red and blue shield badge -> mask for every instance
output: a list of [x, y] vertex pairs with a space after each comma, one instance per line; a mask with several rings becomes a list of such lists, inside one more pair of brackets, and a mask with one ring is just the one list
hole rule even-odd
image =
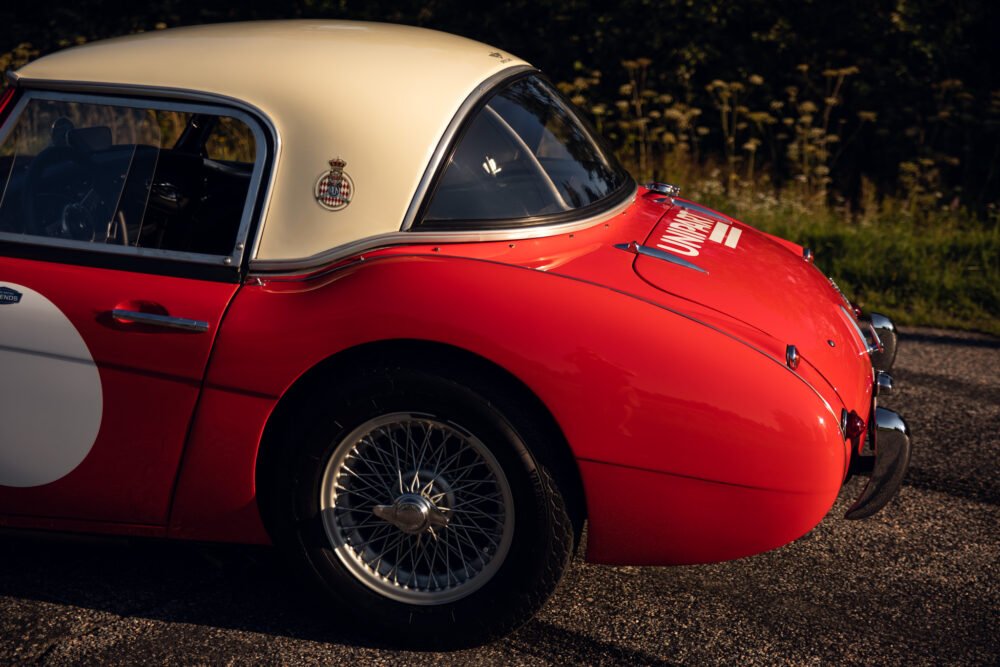
[[339, 157], [329, 161], [330, 170], [321, 175], [316, 183], [314, 193], [316, 201], [324, 208], [330, 211], [338, 211], [348, 206], [354, 197], [354, 183], [344, 169], [348, 163]]

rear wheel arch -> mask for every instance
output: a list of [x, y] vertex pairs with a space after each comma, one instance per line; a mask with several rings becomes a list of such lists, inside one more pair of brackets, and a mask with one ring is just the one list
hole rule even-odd
[[258, 452], [255, 479], [259, 507], [266, 527], [269, 521], [267, 500], [260, 498], [261, 493], [266, 494], [270, 486], [266, 476], [272, 474], [280, 453], [281, 437], [299, 410], [319, 388], [361, 369], [395, 364], [434, 372], [444, 377], [466, 384], [489, 399], [502, 398], [516, 402], [523, 413], [520, 417], [532, 420], [534, 426], [545, 431], [547, 445], [544, 450], [530, 452], [544, 463], [552, 474], [565, 500], [578, 544], [587, 514], [586, 500], [581, 474], [568, 442], [551, 412], [538, 396], [513, 373], [484, 357], [455, 346], [431, 341], [411, 339], [397, 339], [368, 343], [341, 351], [325, 359], [300, 376], [282, 396], [267, 422]]

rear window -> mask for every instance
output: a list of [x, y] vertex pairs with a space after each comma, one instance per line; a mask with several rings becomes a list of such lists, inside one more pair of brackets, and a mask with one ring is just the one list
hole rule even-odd
[[258, 153], [254, 132], [243, 120], [220, 113], [209, 113], [197, 108], [153, 108], [131, 103], [85, 101], [47, 96], [29, 97], [0, 146], [0, 233], [43, 242], [78, 243], [222, 256], [231, 255], [246, 212], [250, 185]]
[[631, 180], [593, 131], [555, 89], [537, 76], [526, 76], [507, 84], [492, 96], [476, 114], [461, 135], [442, 172], [421, 224], [423, 228], [505, 226], [554, 222], [617, 202]]

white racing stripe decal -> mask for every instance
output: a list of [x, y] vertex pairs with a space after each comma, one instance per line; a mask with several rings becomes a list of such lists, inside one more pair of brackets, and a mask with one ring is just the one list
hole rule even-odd
[[735, 249], [742, 234], [742, 230], [724, 222], [713, 220], [687, 209], [681, 209], [658, 240], [656, 247], [678, 255], [689, 256], [699, 256], [702, 244], [707, 240]]
[[710, 235], [709, 240], [718, 243], [722, 242], [724, 236], [729, 228], [729, 226], [722, 222], [717, 222]]
[[734, 248], [736, 247], [742, 232], [740, 228], [733, 227], [730, 231], [726, 239], [725, 244], [727, 247]]
[[44, 485], [62, 478], [83, 462], [95, 443], [102, 419], [103, 395], [99, 372], [83, 339], [70, 320], [48, 299], [30, 288], [15, 284], [0, 282], [0, 291], [13, 296], [0, 305], [0, 486], [29, 487]]

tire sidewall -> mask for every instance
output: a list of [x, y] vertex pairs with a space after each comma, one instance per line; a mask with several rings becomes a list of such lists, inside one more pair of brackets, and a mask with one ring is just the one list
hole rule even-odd
[[[463, 644], [465, 639], [475, 642], [513, 629], [542, 604], [556, 584], [549, 581], [553, 567], [560, 573], [569, 557], [565, 537], [554, 529], [560, 518], [552, 516], [554, 487], [527, 444], [536, 436], [527, 419], [516, 428], [503, 414], [517, 414], [517, 405], [501, 406], [457, 381], [416, 369], [387, 368], [364, 372], [318, 398], [298, 420], [299, 441], [294, 447], [289, 471], [291, 507], [291, 535], [299, 552], [329, 594], [346, 606], [344, 610], [381, 636], [397, 638], [409, 644]], [[360, 425], [376, 417], [395, 412], [423, 413], [456, 425], [477, 437], [495, 456], [509, 484], [513, 500], [514, 528], [512, 541], [503, 563], [487, 583], [463, 598], [439, 605], [415, 605], [391, 600], [372, 590], [349, 571], [334, 551], [326, 533], [320, 511], [320, 486], [326, 465], [347, 436]]]

